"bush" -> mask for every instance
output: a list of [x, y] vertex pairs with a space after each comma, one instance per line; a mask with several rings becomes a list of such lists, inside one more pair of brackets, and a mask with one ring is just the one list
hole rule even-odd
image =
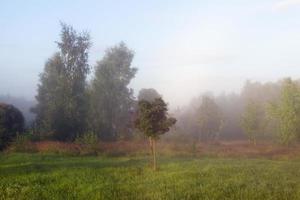
[[93, 155], [97, 154], [99, 140], [97, 135], [96, 134], [92, 132], [89, 132], [84, 134], [80, 136], [79, 136], [75, 139], [75, 143], [80, 144], [82, 148], [81, 149], [81, 154], [88, 155]]
[[17, 134], [17, 135], [10, 149], [11, 151], [18, 152], [25, 152], [30, 153], [37, 152], [36, 144], [33, 142], [32, 141], [34, 137], [32, 133], [28, 133], [24, 134], [21, 134], [23, 135]]
[[3, 150], [6, 146], [7, 148], [8, 144], [12, 142], [17, 135], [23, 133], [24, 129], [24, 118], [22, 114], [18, 109], [11, 105], [0, 103], [0, 150]]
[[98, 143], [98, 136], [92, 132], [89, 132], [84, 134], [80, 136], [79, 136], [75, 139], [75, 143], [87, 145], [93, 145]]

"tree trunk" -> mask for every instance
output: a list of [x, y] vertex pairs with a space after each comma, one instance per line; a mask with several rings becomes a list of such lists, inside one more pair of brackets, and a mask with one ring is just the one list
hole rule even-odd
[[152, 140], [153, 144], [152, 142], [153, 146], [153, 169], [155, 172], [157, 168], [156, 163], [156, 141], [157, 140], [153, 139]]
[[153, 142], [151, 137], [149, 138], [150, 150], [150, 155], [152, 158], [150, 160], [150, 165], [154, 166], [153, 165], [152, 159], [153, 157]]

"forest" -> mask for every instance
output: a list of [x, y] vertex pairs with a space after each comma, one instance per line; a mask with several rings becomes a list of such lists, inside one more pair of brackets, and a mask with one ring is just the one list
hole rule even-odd
[[[157, 98], [164, 98], [160, 93], [153, 88], [146, 88], [140, 90], [136, 98], [133, 89], [128, 86], [138, 72], [138, 68], [132, 67], [131, 63], [134, 57], [134, 51], [128, 48], [124, 42], [107, 49], [102, 59], [97, 62], [91, 80], [86, 80], [92, 68], [88, 63], [88, 50], [92, 43], [89, 34], [85, 32], [77, 32], [72, 26], [61, 23], [61, 41], [57, 42], [58, 52], [48, 59], [40, 76], [36, 98], [36, 103], [8, 96], [1, 97], [3, 103], [10, 104], [20, 109], [25, 117], [22, 130], [14, 131], [20, 135], [28, 135], [36, 140], [52, 140], [70, 142], [83, 138], [87, 135], [91, 135], [100, 141], [107, 141], [130, 140], [143, 137], [135, 125], [137, 118], [140, 100], [153, 101]], [[240, 93], [226, 93], [216, 96], [211, 92], [206, 92], [191, 100], [189, 104], [169, 111], [171, 116], [177, 119], [177, 123], [165, 137], [166, 139], [181, 140], [205, 141], [212, 142], [220, 140], [233, 140], [246, 139], [255, 144], [259, 141], [268, 141], [277, 142], [287, 145], [297, 142], [299, 137], [298, 133], [300, 114], [299, 81], [287, 77], [277, 81], [265, 83], [246, 81]], [[1, 140], [1, 146], [11, 142], [14, 138]], [[3, 137], [5, 137], [6, 129], [4, 122], [2, 123]]]

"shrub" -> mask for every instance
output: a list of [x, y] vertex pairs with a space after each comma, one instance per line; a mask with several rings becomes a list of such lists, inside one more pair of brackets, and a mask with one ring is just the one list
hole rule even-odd
[[24, 118], [22, 114], [18, 109], [11, 105], [0, 103], [0, 150], [3, 150], [7, 145], [13, 141], [13, 140], [17, 135], [22, 133], [24, 129]]
[[81, 154], [87, 155], [93, 155], [97, 154], [99, 140], [97, 135], [96, 134], [92, 132], [89, 132], [84, 134], [80, 136], [79, 136], [75, 139], [75, 143], [80, 144], [81, 148]]
[[34, 137], [32, 133], [26, 133], [21, 135], [19, 134], [18, 133], [10, 149], [11, 151], [18, 152], [25, 152], [30, 153], [37, 152], [36, 144], [33, 141], [32, 143], [32, 138]]
[[75, 139], [75, 143], [77, 143], [87, 145], [93, 145], [98, 143], [98, 136], [92, 132], [89, 132], [84, 134], [80, 136], [79, 136]]

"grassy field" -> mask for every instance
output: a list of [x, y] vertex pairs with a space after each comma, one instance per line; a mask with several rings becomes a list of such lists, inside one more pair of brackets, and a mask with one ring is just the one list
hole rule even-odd
[[0, 158], [0, 199], [116, 199], [239, 199], [273, 199], [283, 200], [288, 199], [300, 199], [300, 161], [296, 160], [291, 161], [260, 159], [240, 159], [170, 157], [160, 157], [159, 161], [160, 165], [159, 171], [153, 172], [147, 165], [148, 161], [142, 157], [118, 157], [114, 158], [102, 157], [79, 157], [52, 155], [30, 154], [2, 154]]

